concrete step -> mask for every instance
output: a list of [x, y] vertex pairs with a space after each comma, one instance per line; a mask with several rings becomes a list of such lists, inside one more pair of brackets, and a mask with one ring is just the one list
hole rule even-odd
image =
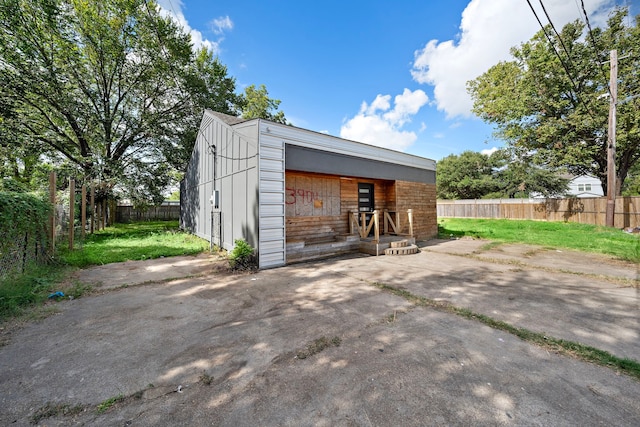
[[407, 245], [409, 246], [397, 247], [391, 247], [384, 250], [385, 255], [406, 255], [418, 253], [418, 247], [415, 245]]

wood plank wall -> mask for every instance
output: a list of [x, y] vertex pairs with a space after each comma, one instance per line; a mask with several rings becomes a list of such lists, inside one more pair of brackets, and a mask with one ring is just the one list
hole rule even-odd
[[286, 241], [313, 240], [331, 239], [335, 235], [348, 232], [347, 218], [342, 218], [341, 211], [341, 193], [339, 177], [327, 175], [300, 172], [286, 171], [285, 176], [285, 207]]
[[338, 177], [336, 176], [293, 171], [287, 171], [285, 178], [285, 189], [286, 237], [287, 241], [309, 241], [330, 239], [339, 234], [347, 234], [349, 230], [349, 211], [358, 211], [358, 183], [374, 183], [375, 209], [393, 209], [395, 205], [395, 186], [393, 181]]
[[429, 184], [413, 182], [400, 181], [396, 181], [395, 185], [396, 191], [396, 206], [398, 212], [403, 212], [401, 220], [402, 228], [402, 232], [408, 232], [408, 225], [405, 211], [412, 208], [413, 214], [414, 234], [417, 239], [427, 239], [437, 236], [437, 223], [436, 190], [435, 184]]
[[299, 241], [328, 240], [339, 234], [349, 233], [349, 211], [358, 211], [358, 183], [374, 183], [375, 208], [380, 210], [401, 211], [402, 232], [408, 232], [407, 209], [413, 209], [414, 225], [414, 233], [419, 240], [437, 236], [436, 189], [435, 184], [429, 184], [401, 181], [379, 180], [342, 177], [293, 171], [286, 171], [285, 185], [286, 241]]

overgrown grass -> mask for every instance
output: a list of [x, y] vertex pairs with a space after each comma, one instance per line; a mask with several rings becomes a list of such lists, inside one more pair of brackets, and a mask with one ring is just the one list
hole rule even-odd
[[[179, 231], [177, 221], [157, 221], [115, 225], [87, 236], [84, 242], [77, 244], [75, 250], [69, 251], [63, 243], [59, 246], [56, 261], [46, 266], [29, 265], [23, 273], [0, 279], [0, 322], [27, 313], [29, 309], [42, 304], [52, 292], [63, 291], [66, 298], [76, 298], [89, 291], [91, 287], [78, 283], [61, 285], [72, 267], [81, 267], [133, 260], [140, 260], [189, 254], [197, 254], [209, 248], [209, 243], [195, 236]], [[54, 300], [60, 299], [54, 296]]]
[[[4, 278], [0, 280], [0, 321], [19, 316], [24, 313], [25, 309], [41, 304], [46, 301], [51, 293], [58, 291], [57, 286], [66, 276], [68, 269], [63, 266], [55, 265], [40, 266], [35, 264], [27, 266], [25, 274], [17, 274]], [[80, 296], [76, 289], [73, 294], [74, 297]]]
[[190, 255], [200, 253], [209, 248], [209, 242], [179, 230], [177, 221], [156, 221], [154, 222], [139, 222], [127, 224], [116, 224], [103, 230], [88, 235], [82, 244], [82, 248], [71, 251], [65, 248], [60, 248], [58, 255], [61, 261], [69, 265], [80, 267], [105, 264], [130, 260], [142, 260], [181, 255]]
[[439, 220], [439, 236], [444, 238], [468, 236], [504, 242], [514, 242], [539, 245], [554, 248], [562, 248], [611, 255], [620, 259], [635, 262], [640, 262], [640, 237], [613, 228], [574, 223], [536, 221], [526, 220], [486, 219], [446, 218]]

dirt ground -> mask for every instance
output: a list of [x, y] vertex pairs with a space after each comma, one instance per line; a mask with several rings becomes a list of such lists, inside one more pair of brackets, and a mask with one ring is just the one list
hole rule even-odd
[[255, 425], [327, 426], [420, 425], [640, 425], [640, 381], [615, 371], [551, 352], [506, 333], [451, 313], [413, 305], [405, 299], [380, 290], [374, 283], [384, 283], [420, 296], [453, 304], [530, 330], [596, 347], [620, 357], [640, 360], [640, 267], [601, 256], [522, 245], [490, 245], [480, 240], [435, 240], [422, 243], [419, 254], [403, 256], [347, 256], [247, 274], [225, 274], [216, 259], [207, 256], [174, 258], [109, 265], [81, 271], [75, 280], [95, 286], [100, 291], [82, 298], [59, 302], [57, 314], [17, 330], [0, 350], [0, 425], [88, 425], [92, 426]]

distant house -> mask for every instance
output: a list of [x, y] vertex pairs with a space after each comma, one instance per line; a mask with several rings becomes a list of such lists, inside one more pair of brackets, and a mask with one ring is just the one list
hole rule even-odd
[[598, 178], [587, 175], [583, 175], [572, 178], [569, 183], [567, 195], [580, 198], [591, 197], [603, 197], [604, 195], [602, 184]]
[[181, 185], [181, 224], [183, 228], [227, 250], [232, 249], [236, 239], [244, 239], [257, 250], [260, 269], [281, 266], [294, 261], [360, 250], [362, 241], [374, 242], [376, 255], [382, 247], [385, 235], [406, 236], [413, 240], [434, 237], [437, 233], [436, 208], [436, 165], [432, 160], [260, 119], [245, 120], [211, 111], [205, 111], [191, 158]]
[[[569, 180], [566, 194], [558, 197], [575, 197], [580, 198], [603, 197], [604, 195], [602, 185], [599, 179], [589, 175], [574, 176], [570, 175], [563, 175], [563, 177]], [[530, 196], [531, 199], [544, 199], [547, 197], [538, 193], [532, 193]]]

